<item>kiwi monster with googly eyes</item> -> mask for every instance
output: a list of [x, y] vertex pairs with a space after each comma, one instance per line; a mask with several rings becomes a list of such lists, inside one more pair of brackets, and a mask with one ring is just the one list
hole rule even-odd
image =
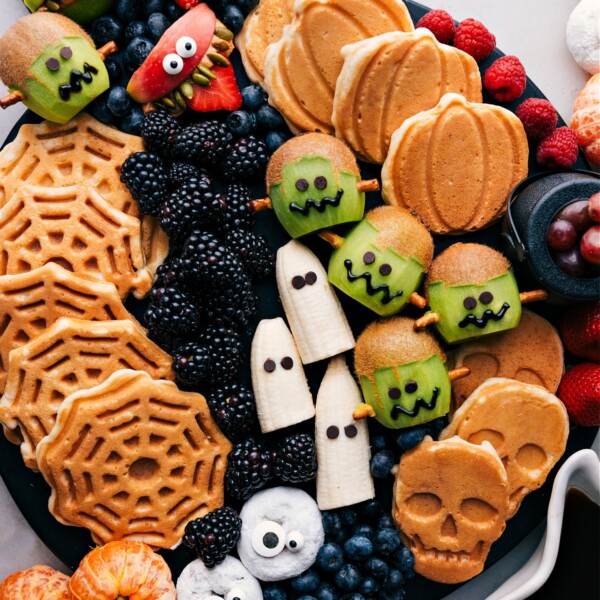
[[316, 503], [310, 495], [300, 489], [288, 487], [275, 487], [258, 493], [251, 497], [241, 509], [242, 528], [237, 550], [241, 561], [251, 574], [262, 581], [278, 581], [299, 575], [312, 565], [324, 540], [321, 513]]

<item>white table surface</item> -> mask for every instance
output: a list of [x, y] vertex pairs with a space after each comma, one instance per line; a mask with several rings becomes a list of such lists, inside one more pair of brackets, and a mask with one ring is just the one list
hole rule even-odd
[[[471, 16], [481, 21], [495, 34], [498, 47], [505, 53], [518, 55], [525, 67], [528, 75], [538, 86], [567, 122], [571, 116], [573, 102], [589, 76], [573, 62], [565, 41], [565, 27], [568, 16], [579, 0], [458, 0], [422, 0], [428, 7], [446, 9], [458, 21]], [[60, 561], [49, 552], [27, 524], [14, 504], [4, 485], [0, 479], [0, 580], [16, 570], [27, 568], [35, 564], [47, 564], [65, 571]], [[477, 579], [478, 590], [466, 588], [454, 597], [464, 600], [482, 600], [481, 588], [485, 585], [494, 586], [494, 581], [501, 581], [525, 561], [542, 533], [538, 528], [520, 548]], [[3, 0], [0, 18], [0, 34], [4, 32], [16, 18], [28, 13], [20, 0]], [[14, 106], [0, 113], [0, 141], [4, 139], [23, 111], [22, 106]], [[0, 84], [0, 95], [6, 89]]]

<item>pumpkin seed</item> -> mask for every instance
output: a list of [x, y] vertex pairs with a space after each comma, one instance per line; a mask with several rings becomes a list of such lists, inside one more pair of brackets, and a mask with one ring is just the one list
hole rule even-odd
[[192, 84], [188, 81], [185, 81], [180, 85], [179, 90], [182, 95], [189, 99], [193, 97], [194, 93]]
[[195, 83], [203, 87], [207, 87], [210, 85], [211, 81], [206, 77], [205, 77], [199, 73], [193, 73], [191, 77], [194, 83]]
[[228, 59], [223, 56], [223, 55], [216, 53], [208, 53], [207, 56], [212, 63], [217, 66], [226, 67], [228, 67], [230, 63], [229, 63]]
[[209, 79], [216, 80], [217, 76], [208, 68], [202, 65], [198, 65], [197, 68], [200, 74]]
[[225, 27], [217, 27], [215, 30], [215, 35], [223, 40], [229, 41], [233, 40], [234, 36], [233, 32], [227, 28]]

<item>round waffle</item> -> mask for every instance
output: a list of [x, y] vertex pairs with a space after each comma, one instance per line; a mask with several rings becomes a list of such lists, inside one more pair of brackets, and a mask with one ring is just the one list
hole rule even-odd
[[146, 337], [144, 330], [136, 323], [130, 320], [108, 321], [85, 321], [63, 317], [23, 346], [10, 352], [5, 392], [0, 401], [0, 421], [6, 429], [13, 430], [7, 437], [12, 440], [17, 432], [22, 436], [21, 450], [25, 464], [29, 467], [38, 470], [35, 455], [36, 446], [42, 438], [49, 434], [56, 421], [56, 415], [63, 400], [73, 392], [93, 387], [101, 383], [118, 370], [125, 368], [146, 372], [154, 379], [174, 379], [171, 357]]
[[89, 528], [96, 543], [126, 538], [146, 543], [156, 548], [170, 548], [178, 544], [188, 522], [222, 506], [224, 498], [224, 478], [230, 444], [213, 422], [205, 400], [200, 394], [180, 391], [173, 382], [153, 380], [146, 372], [123, 370], [115, 373], [102, 384], [73, 394], [66, 399], [59, 410], [55, 427], [37, 446], [37, 459], [41, 472], [52, 488], [49, 509], [61, 523]]

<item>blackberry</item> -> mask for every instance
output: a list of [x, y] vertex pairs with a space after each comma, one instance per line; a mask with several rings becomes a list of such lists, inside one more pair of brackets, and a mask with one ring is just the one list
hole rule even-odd
[[176, 119], [168, 112], [163, 110], [156, 110], [146, 115], [141, 128], [141, 136], [143, 140], [145, 148], [150, 152], [154, 152], [164, 157], [170, 157], [172, 152], [173, 144], [175, 138], [180, 129], [180, 126]]
[[246, 231], [238, 229], [234, 229], [229, 231], [226, 239], [226, 243], [240, 258], [252, 279], [256, 280], [264, 278], [271, 274], [275, 265], [275, 255], [264, 236], [255, 233], [251, 231]]
[[240, 281], [222, 290], [206, 290], [202, 297], [203, 314], [206, 321], [212, 325], [220, 325], [242, 330], [257, 311], [258, 299], [252, 288], [248, 279], [241, 279]]
[[243, 442], [235, 444], [228, 456], [228, 463], [225, 478], [226, 489], [231, 497], [240, 500], [246, 500], [257, 491], [261, 489], [272, 477], [272, 459], [271, 454], [263, 443], [256, 441], [251, 437]]
[[227, 230], [244, 228], [248, 230], [254, 223], [254, 213], [250, 208], [249, 203], [252, 199], [250, 190], [247, 186], [237, 183], [227, 185], [225, 193], [226, 203], [225, 225]]
[[217, 164], [219, 160], [225, 156], [232, 138], [232, 134], [226, 124], [217, 120], [208, 120], [203, 122], [192, 124], [181, 130], [175, 138], [174, 147], [175, 154], [182, 159], [199, 163], [210, 166]]
[[137, 202], [140, 210], [143, 214], [158, 215], [160, 206], [168, 192], [168, 179], [165, 167], [162, 160], [158, 155], [146, 152], [137, 152], [127, 158], [121, 168], [120, 180], [126, 185], [133, 197]]
[[191, 280], [196, 279], [207, 288], [214, 290], [223, 290], [234, 284], [241, 285], [242, 280], [248, 280], [248, 276], [241, 262], [235, 253], [224, 244], [215, 234], [194, 229], [183, 245], [182, 259], [186, 277]]
[[193, 300], [186, 294], [176, 287], [158, 287], [154, 286], [149, 296], [150, 302], [144, 317], [146, 322], [151, 329], [171, 334], [175, 337], [193, 337], [199, 332], [200, 314]]
[[220, 164], [220, 169], [223, 176], [226, 180], [237, 181], [250, 181], [264, 176], [265, 169], [269, 159], [269, 153], [265, 143], [262, 139], [252, 135], [248, 135], [230, 143], [226, 150], [226, 156]]
[[275, 452], [274, 465], [274, 475], [285, 482], [298, 483], [310, 481], [316, 477], [317, 465], [316, 447], [313, 439], [310, 435], [303, 433], [289, 435], [283, 439], [279, 444]]
[[212, 186], [212, 183], [206, 171], [194, 165], [184, 162], [173, 162], [169, 170], [169, 177], [174, 188], [176, 188], [183, 184], [187, 183], [188, 180], [194, 178], [204, 180], [208, 186]]
[[201, 176], [198, 178], [192, 177], [180, 186], [165, 199], [160, 215], [161, 226], [167, 234], [171, 242], [176, 246], [181, 245], [193, 227], [219, 227], [224, 218], [225, 202], [222, 195], [214, 193], [207, 179]]
[[218, 425], [227, 438], [234, 442], [242, 441], [254, 427], [257, 421], [255, 401], [251, 390], [239, 384], [233, 384], [214, 389], [208, 397], [208, 404], [212, 414]]
[[199, 338], [199, 343], [205, 347], [210, 357], [211, 366], [207, 378], [208, 382], [213, 385], [217, 385], [224, 382], [230, 382], [236, 375], [242, 366], [244, 358], [244, 352], [240, 334], [233, 330], [225, 327], [208, 327]]
[[189, 342], [178, 348], [172, 353], [173, 363], [173, 369], [176, 375], [178, 386], [188, 388], [197, 386], [205, 381], [210, 369], [210, 354], [206, 348], [197, 342]]
[[210, 568], [222, 563], [228, 554], [235, 546], [240, 536], [242, 522], [235, 510], [227, 507], [221, 507], [207, 514], [188, 523], [185, 528], [185, 533], [182, 539], [183, 544], [196, 551], [198, 558], [202, 560], [205, 565]]

